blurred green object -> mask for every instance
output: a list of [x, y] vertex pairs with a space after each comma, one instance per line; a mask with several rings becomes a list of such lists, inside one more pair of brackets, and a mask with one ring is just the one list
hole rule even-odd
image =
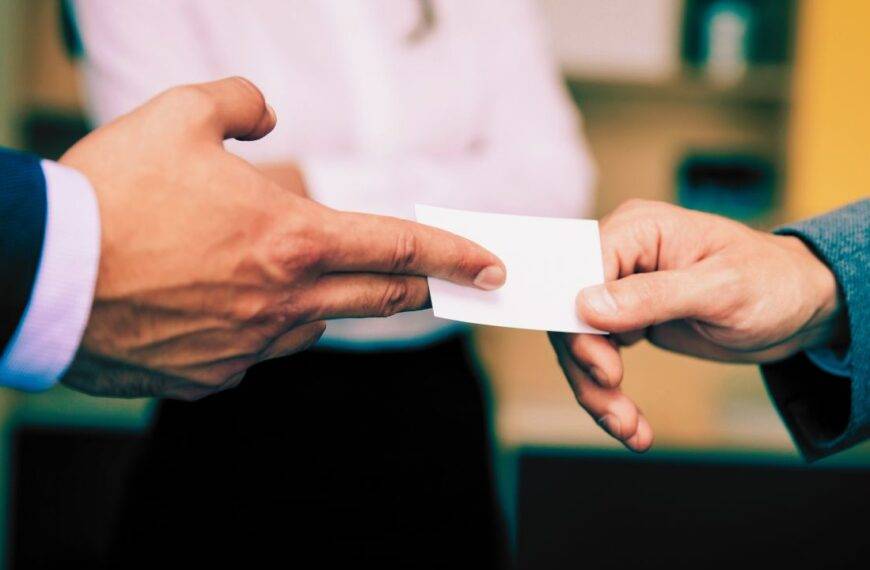
[[22, 130], [23, 142], [27, 150], [32, 153], [45, 158], [56, 160], [71, 146], [90, 132], [90, 125], [84, 117], [77, 114], [51, 110], [35, 110], [28, 113], [23, 120]]
[[746, 53], [749, 65], [772, 66], [781, 66], [791, 61], [793, 52], [796, 5], [795, 0], [686, 0], [682, 37], [682, 55], [684, 62], [693, 67], [704, 66], [707, 53], [706, 33], [711, 13], [731, 6], [733, 10], [744, 12], [751, 25], [746, 41]]
[[47, 392], [35, 394], [22, 394], [10, 411], [7, 421], [12, 430], [21, 425], [70, 428], [107, 429], [126, 431], [144, 431], [150, 424], [155, 400], [143, 398], [135, 399], [107, 398], [93, 397], [60, 385]]
[[744, 221], [752, 221], [767, 215], [774, 205], [776, 192], [776, 169], [772, 163], [760, 157], [749, 154], [724, 154], [692, 154], [685, 158], [678, 168], [677, 179], [677, 199], [679, 204], [688, 208], [717, 214]]
[[84, 52], [83, 43], [80, 36], [75, 18], [74, 7], [71, 0], [61, 0], [61, 8], [60, 12], [61, 24], [61, 31], [65, 48], [69, 56], [74, 59], [82, 56]]
[[704, 73], [709, 79], [717, 83], [726, 85], [739, 83], [746, 75], [749, 65], [749, 53], [754, 30], [754, 12], [745, 0], [720, 0], [714, 4], [710, 5], [704, 17], [702, 34], [703, 38], [702, 47]]

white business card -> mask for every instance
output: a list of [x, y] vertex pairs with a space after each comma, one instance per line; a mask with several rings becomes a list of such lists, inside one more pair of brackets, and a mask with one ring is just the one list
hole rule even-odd
[[576, 296], [582, 288], [603, 283], [604, 279], [598, 223], [594, 220], [535, 217], [474, 212], [422, 205], [416, 205], [416, 217], [418, 222], [445, 230], [475, 242], [497, 255], [505, 264], [508, 277], [504, 286], [494, 291], [484, 291], [434, 278], [428, 279], [434, 315], [441, 318], [472, 323], [516, 328], [579, 333], [604, 333], [587, 325], [577, 316], [575, 306]]

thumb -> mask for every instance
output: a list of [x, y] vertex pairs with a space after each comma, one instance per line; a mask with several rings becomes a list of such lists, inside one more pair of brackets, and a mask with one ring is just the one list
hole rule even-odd
[[274, 110], [266, 103], [264, 95], [253, 83], [243, 77], [230, 77], [196, 86], [209, 98], [214, 108], [211, 118], [212, 126], [222, 139], [234, 138], [240, 140], [257, 140], [268, 134], [275, 126], [277, 120]]
[[701, 315], [710, 294], [700, 285], [698, 272], [673, 270], [637, 274], [596, 286], [583, 289], [577, 297], [577, 314], [591, 326], [614, 333], [626, 332], [646, 328], [663, 322]]

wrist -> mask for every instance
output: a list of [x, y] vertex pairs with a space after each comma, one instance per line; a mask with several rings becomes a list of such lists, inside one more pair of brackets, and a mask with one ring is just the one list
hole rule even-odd
[[849, 345], [849, 330], [845, 304], [834, 273], [815, 253], [809, 245], [796, 236], [779, 236], [785, 246], [794, 252], [806, 289], [806, 302], [812, 315], [803, 328], [802, 350], [822, 347], [835, 348]]

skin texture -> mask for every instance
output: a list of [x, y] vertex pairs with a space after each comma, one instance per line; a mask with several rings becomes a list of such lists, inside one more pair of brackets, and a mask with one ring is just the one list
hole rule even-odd
[[263, 164], [257, 165], [260, 171], [273, 181], [286, 190], [302, 197], [309, 197], [304, 176], [298, 166], [292, 162], [280, 163]]
[[486, 289], [498, 288], [505, 280], [504, 266], [494, 255], [468, 241], [436, 229], [396, 219], [334, 211], [286, 190], [245, 161], [223, 150], [224, 138], [252, 140], [266, 136], [276, 124], [275, 114], [254, 84], [237, 77], [210, 83], [173, 88], [80, 141], [61, 158], [61, 162], [84, 173], [95, 188], [101, 219], [101, 255], [93, 307], [80, 350], [63, 382], [91, 394], [132, 397], [157, 396], [193, 399], [236, 385], [250, 366], [266, 359], [292, 354], [313, 344], [324, 331], [324, 319], [387, 315], [428, 305], [427, 274]]
[[646, 451], [653, 443], [653, 429], [636, 404], [619, 388], [624, 373], [619, 348], [644, 339], [662, 348], [711, 360], [751, 363], [775, 362], [812, 347], [847, 345], [848, 327], [834, 275], [799, 239], [757, 231], [728, 219], [656, 202], [629, 201], [600, 222], [606, 284], [582, 290], [577, 299], [578, 315], [592, 326], [614, 334], [604, 335], [549, 334], [560, 363], [580, 403], [607, 432], [633, 451]]

